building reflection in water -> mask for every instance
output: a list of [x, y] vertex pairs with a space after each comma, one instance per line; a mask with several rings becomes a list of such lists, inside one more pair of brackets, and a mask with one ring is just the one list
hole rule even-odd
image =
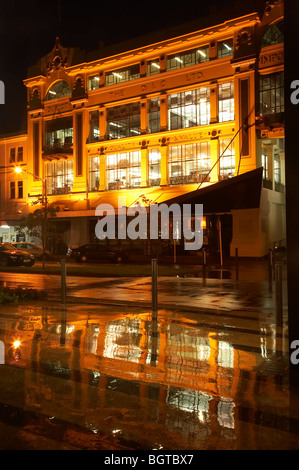
[[[164, 312], [159, 312], [159, 317], [153, 317], [149, 314], [135, 314], [103, 316], [92, 314], [81, 320], [68, 319], [64, 309], [61, 313], [61, 318], [57, 322], [57, 310], [21, 321], [7, 321], [2, 326], [4, 344], [11, 343], [14, 337], [19, 336], [22, 360], [18, 362], [7, 356], [6, 363], [25, 370], [24, 392], [27, 405], [34, 409], [43, 410], [44, 414], [54, 415], [83, 425], [94, 432], [125, 433], [136, 440], [146, 438], [140, 435], [140, 426], [146, 421], [150, 439], [162, 442], [168, 432], [174, 433], [177, 446], [183, 438], [196, 448], [199, 437], [207, 438], [214, 426], [233, 433], [233, 439], [246, 439], [235, 424], [241, 398], [247, 399], [251, 407], [256, 408], [254, 386], [257, 369], [265, 359], [275, 352], [276, 342], [270, 325], [266, 324], [261, 327], [260, 346], [245, 347], [235, 344], [237, 336], [232, 333], [198, 325], [194, 319], [180, 315], [175, 318]], [[278, 394], [275, 382], [269, 381], [267, 394]]]

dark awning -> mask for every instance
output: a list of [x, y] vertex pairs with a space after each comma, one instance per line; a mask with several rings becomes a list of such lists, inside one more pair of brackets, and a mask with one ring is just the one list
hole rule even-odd
[[221, 213], [226, 213], [232, 210], [259, 208], [260, 202], [262, 183], [262, 178], [263, 168], [261, 167], [256, 169], [231, 178], [226, 179], [206, 187], [175, 197], [163, 202], [168, 205], [175, 203], [180, 204], [203, 204], [203, 210], [204, 214]]

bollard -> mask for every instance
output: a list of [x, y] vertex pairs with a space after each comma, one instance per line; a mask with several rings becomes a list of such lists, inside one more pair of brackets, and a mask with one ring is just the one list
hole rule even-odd
[[202, 277], [205, 278], [206, 278], [206, 251], [204, 248], [202, 251]]
[[235, 262], [236, 276], [236, 280], [240, 279], [239, 278], [239, 271], [238, 256], [238, 248], [235, 248]]
[[61, 299], [63, 304], [67, 303], [66, 302], [66, 261], [67, 260], [63, 259], [61, 261]]
[[275, 268], [275, 296], [276, 324], [277, 326], [282, 327], [283, 325], [283, 309], [282, 288], [282, 266], [280, 265], [276, 265]]
[[152, 259], [152, 312], [155, 313], [157, 312], [158, 299], [157, 298], [157, 259]]
[[269, 286], [269, 290], [272, 291], [272, 282], [273, 274], [272, 276], [273, 270], [273, 262], [272, 251], [270, 248], [268, 251], [268, 276]]

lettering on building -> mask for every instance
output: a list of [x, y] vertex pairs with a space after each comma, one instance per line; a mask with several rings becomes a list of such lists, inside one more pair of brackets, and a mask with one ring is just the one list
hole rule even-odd
[[284, 137], [284, 128], [282, 127], [278, 127], [280, 128], [275, 128], [270, 131], [269, 129], [261, 130], [261, 138], [275, 138]]
[[284, 59], [284, 55], [283, 52], [274, 52], [276, 53], [271, 53], [265, 54], [260, 57], [259, 66], [262, 67], [277, 65], [283, 63]]

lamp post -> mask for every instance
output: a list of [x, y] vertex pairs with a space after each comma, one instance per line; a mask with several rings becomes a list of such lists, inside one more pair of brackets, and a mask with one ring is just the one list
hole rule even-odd
[[46, 178], [43, 178], [36, 175], [27, 170], [22, 168], [19, 166], [14, 168], [15, 173], [19, 174], [23, 172], [23, 171], [32, 176], [40, 181], [42, 181], [42, 199], [41, 203], [44, 208], [44, 215], [42, 223], [42, 239], [43, 254], [42, 256], [43, 268], [44, 270], [45, 246], [46, 242], [45, 237], [46, 233], [45, 232], [45, 220], [47, 217], [47, 210], [48, 206], [47, 201], [47, 183]]

